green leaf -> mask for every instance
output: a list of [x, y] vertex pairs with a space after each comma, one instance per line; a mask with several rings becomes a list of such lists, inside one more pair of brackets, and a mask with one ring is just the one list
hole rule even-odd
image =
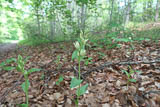
[[14, 70], [16, 68], [14, 67], [3, 67], [4, 70], [9, 71]]
[[27, 62], [30, 57], [31, 59], [31, 56], [27, 56], [24, 60], [24, 64], [25, 63]]
[[129, 79], [129, 82], [136, 82], [136, 80], [134, 79]]
[[122, 70], [122, 72], [124, 72], [127, 76], [129, 79], [130, 75], [126, 70]]
[[27, 87], [25, 86], [25, 82], [23, 82], [23, 84], [21, 86], [24, 92], [26, 93], [30, 85], [30, 84], [29, 80], [25, 81], [27, 82]]
[[88, 59], [89, 61], [93, 59], [94, 58], [90, 57]]
[[28, 107], [28, 105], [26, 104], [20, 104], [17, 106], [22, 107]]
[[12, 62], [16, 62], [16, 59], [14, 58], [9, 58], [11, 59], [7, 59], [6, 62], [8, 64]]
[[78, 94], [78, 90], [79, 90], [78, 88], [76, 92], [77, 96], [79, 95], [80, 96], [86, 93], [88, 85], [87, 83], [86, 85], [85, 85], [81, 87], [80, 88], [80, 92]]
[[42, 69], [33, 68], [29, 70], [28, 73], [29, 74], [33, 72], [40, 71]]
[[6, 65], [5, 61], [4, 63], [3, 61], [0, 65], [0, 67], [2, 67]]
[[76, 78], [72, 78], [70, 86], [70, 88], [74, 88], [79, 85], [81, 84], [82, 80], [80, 80]]
[[23, 59], [21, 55], [18, 55], [18, 59], [19, 61], [23, 60]]
[[74, 101], [76, 106], [77, 104], [78, 106], [78, 100], [76, 99]]
[[72, 54], [72, 60], [76, 59], [78, 56], [78, 51], [76, 49]]
[[56, 85], [59, 85], [63, 80], [63, 76], [60, 76], [58, 80], [57, 82], [56, 80]]
[[89, 61], [87, 59], [85, 62], [85, 65], [88, 65], [89, 63]]
[[20, 66], [17, 66], [16, 69], [18, 72], [22, 72]]
[[135, 72], [142, 72], [139, 70], [135, 70]]

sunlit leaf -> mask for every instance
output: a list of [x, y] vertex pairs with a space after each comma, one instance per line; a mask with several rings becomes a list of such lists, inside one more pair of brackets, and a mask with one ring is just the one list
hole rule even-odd
[[14, 68], [16, 67], [12, 67], [8, 66], [10, 67], [3, 67], [4, 70], [9, 71], [16, 69]]
[[8, 64], [12, 62], [16, 62], [16, 59], [14, 58], [9, 58], [11, 59], [7, 59], [6, 62]]
[[78, 51], [76, 49], [72, 54], [72, 60], [76, 59], [78, 56]]
[[70, 88], [74, 88], [79, 85], [81, 84], [82, 80], [80, 80], [76, 78], [72, 78], [70, 86]]
[[130, 82], [136, 82], [136, 80], [134, 79], [129, 79]]
[[29, 74], [33, 72], [40, 71], [42, 69], [33, 68], [29, 70], [28, 73]]
[[80, 96], [86, 93], [88, 85], [87, 83], [86, 85], [85, 85], [81, 87], [80, 86], [80, 90], [78, 94], [78, 91], [79, 89], [77, 89], [76, 94]]
[[56, 80], [56, 85], [59, 85], [63, 80], [63, 76], [60, 76], [58, 80], [57, 82]]
[[23, 84], [21, 86], [24, 92], [26, 93], [30, 85], [30, 84], [29, 80], [26, 80], [27, 84], [25, 87], [25, 82], [23, 82]]
[[2, 67], [6, 65], [5, 61], [4, 63], [3, 61], [0, 65], [0, 67]]
[[26, 104], [20, 104], [17, 106], [22, 107], [28, 107], [28, 105]]
[[128, 76], [126, 77], [130, 77], [130, 75], [126, 70], [122, 70], [122, 72], [123, 72]]

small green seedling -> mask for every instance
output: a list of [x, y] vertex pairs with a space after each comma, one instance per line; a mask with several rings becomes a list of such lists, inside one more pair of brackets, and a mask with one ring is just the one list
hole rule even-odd
[[13, 63], [11, 62], [16, 62], [16, 59], [15, 58], [11, 58], [9, 59], [8, 59], [5, 61], [1, 63], [0, 64], [0, 68], [3, 70], [10, 71], [15, 69], [15, 67], [9, 66], [6, 65]]
[[61, 55], [58, 55], [56, 58], [55, 62], [58, 66], [57, 69], [60, 69], [62, 66], [60, 62], [61, 58]]
[[94, 58], [90, 57], [84, 60], [86, 67], [88, 64], [92, 64], [93, 63], [92, 60]]
[[87, 90], [88, 84], [87, 84], [83, 86], [81, 86], [81, 84], [83, 80], [81, 80], [81, 74], [80, 70], [81, 64], [80, 66], [81, 61], [83, 61], [86, 54], [85, 45], [88, 40], [83, 38], [81, 34], [80, 36], [80, 39], [74, 43], [75, 48], [76, 48], [72, 55], [72, 60], [77, 59], [78, 63], [78, 80], [76, 77], [72, 78], [70, 86], [70, 88], [74, 88], [78, 86], [78, 88], [76, 92], [77, 98], [75, 101], [76, 107], [78, 107], [79, 99], [80, 96], [84, 94], [85, 94], [86, 90]]
[[25, 81], [21, 86], [22, 88], [25, 93], [26, 99], [26, 104], [22, 104], [19, 106], [24, 107], [28, 107], [29, 106], [29, 102], [28, 91], [30, 84], [28, 77], [28, 75], [34, 72], [39, 71], [40, 71], [40, 69], [34, 68], [31, 69], [27, 71], [26, 69], [25, 71], [25, 65], [27, 61], [27, 57], [26, 59], [23, 59], [21, 55], [18, 55], [17, 65], [16, 69], [17, 71], [22, 73], [25, 79]]
[[[23, 90], [25, 93], [26, 99], [26, 103], [25, 104], [21, 104], [18, 106], [23, 107], [29, 107], [29, 102], [28, 91], [30, 83], [28, 77], [28, 75], [32, 73], [33, 72], [40, 71], [40, 69], [33, 68], [29, 70], [25, 70], [25, 65], [29, 57], [28, 57], [24, 59], [23, 59], [21, 55], [18, 55], [18, 59], [13, 58], [9, 59], [7, 59], [4, 63], [3, 61], [0, 65], [4, 70], [11, 70], [16, 69], [17, 71], [22, 73], [25, 79], [25, 81], [21, 86]], [[8, 66], [6, 65], [11, 63], [13, 62], [17, 63], [17, 66], [15, 67]]]
[[127, 78], [127, 86], [128, 88], [128, 84], [131, 82], [136, 82], [136, 80], [132, 78], [132, 74], [136, 73], [137, 72], [141, 72], [137, 70], [133, 70], [129, 65], [129, 72], [125, 71], [127, 70], [122, 70], [122, 72], [124, 72], [126, 74]]
[[105, 54], [101, 52], [97, 52], [97, 53], [99, 56], [98, 55], [99, 59], [101, 59], [106, 56]]
[[45, 79], [45, 75], [46, 74], [42, 73], [40, 79], [43, 80]]
[[58, 80], [57, 82], [56, 80], [56, 85], [58, 85], [58, 87], [63, 80], [63, 76], [61, 75]]

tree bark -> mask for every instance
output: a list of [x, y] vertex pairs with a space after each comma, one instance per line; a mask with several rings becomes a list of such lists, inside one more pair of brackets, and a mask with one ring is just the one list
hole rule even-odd
[[159, 8], [160, 0], [157, 0], [156, 8], [155, 21], [156, 23], [158, 21], [159, 13]]
[[86, 17], [86, 5], [84, 3], [81, 8], [81, 30], [84, 36], [85, 29], [85, 25]]
[[50, 22], [50, 38], [52, 41], [54, 34], [55, 36], [55, 21], [52, 19]]
[[147, 6], [147, 11], [148, 9], [147, 14], [147, 18], [150, 20], [152, 20], [153, 16], [152, 9], [153, 0], [149, 0], [151, 1], [148, 1]]
[[40, 21], [38, 9], [36, 11], [37, 20], [38, 30], [38, 36], [42, 35], [41, 34], [41, 30]]
[[131, 6], [131, 2], [132, 1], [128, 0], [126, 12], [125, 22], [125, 26], [130, 20], [130, 16]]
[[111, 0], [111, 4], [110, 17], [110, 24], [112, 22], [112, 18], [114, 5], [114, 0]]

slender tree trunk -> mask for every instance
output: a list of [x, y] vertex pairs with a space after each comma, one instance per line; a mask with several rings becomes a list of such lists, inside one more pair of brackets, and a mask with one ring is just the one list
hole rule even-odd
[[118, 22], [120, 25], [121, 21], [121, 16], [120, 5], [119, 6], [120, 2], [119, 0], [117, 6], [118, 4]]
[[86, 12], [85, 8], [86, 10], [85, 6], [86, 7], [84, 3], [81, 8], [81, 30], [83, 33], [84, 35], [85, 29], [85, 23], [86, 17], [85, 19]]
[[131, 5], [131, 1], [129, 0], [128, 1], [126, 13], [125, 21], [125, 25], [130, 21], [130, 17]]
[[110, 17], [110, 24], [112, 22], [112, 18], [114, 5], [114, 0], [111, 0], [111, 4]]
[[41, 34], [41, 30], [40, 21], [38, 10], [37, 8], [36, 12], [37, 16], [37, 20], [38, 30], [38, 36], [42, 35]]
[[56, 23], [54, 19], [53, 18], [50, 22], [50, 39], [52, 40], [55, 34], [55, 25]]
[[147, 14], [147, 18], [150, 20], [154, 19], [153, 18], [152, 8], [153, 0], [149, 0], [151, 1], [148, 1], [147, 6], [147, 10], [148, 10]]
[[160, 0], [157, 0], [156, 8], [155, 21], [156, 23], [158, 21], [159, 13], [159, 8]]
[[142, 18], [144, 23], [147, 19], [145, 18], [147, 17], [146, 14], [146, 1], [144, 1], [143, 4], [143, 13]]

